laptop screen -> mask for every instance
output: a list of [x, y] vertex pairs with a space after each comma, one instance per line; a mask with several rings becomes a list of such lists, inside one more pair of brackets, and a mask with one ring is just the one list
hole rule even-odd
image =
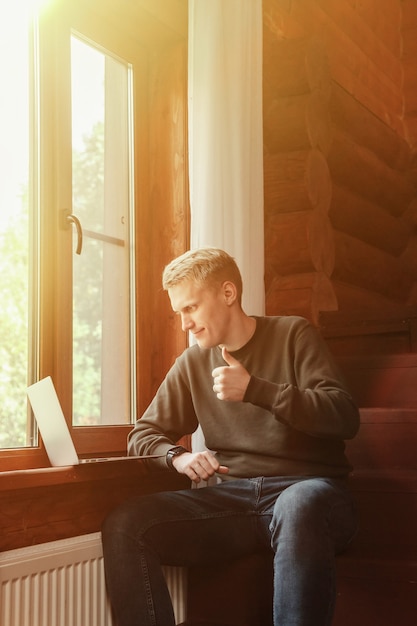
[[72, 440], [54, 385], [50, 375], [27, 388], [27, 392], [39, 430], [41, 434], [50, 462], [52, 466], [62, 466], [75, 465], [79, 463], [79, 459]]

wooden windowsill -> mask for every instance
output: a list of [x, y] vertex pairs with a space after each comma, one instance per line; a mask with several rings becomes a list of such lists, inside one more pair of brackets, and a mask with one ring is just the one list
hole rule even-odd
[[0, 492], [28, 488], [37, 488], [45, 486], [81, 483], [96, 480], [104, 480], [119, 477], [123, 477], [131, 473], [138, 478], [146, 476], [151, 473], [164, 471], [159, 460], [151, 459], [138, 459], [132, 458], [86, 463], [80, 463], [79, 465], [58, 467], [45, 467], [6, 471], [0, 472]]
[[158, 459], [126, 459], [114, 461], [82, 464], [76, 466], [57, 468], [41, 468], [0, 472], [0, 551], [8, 550], [36, 544], [99, 531], [103, 520], [110, 511], [127, 498], [148, 493], [189, 487], [189, 480], [182, 476], [165, 468], [164, 462]]

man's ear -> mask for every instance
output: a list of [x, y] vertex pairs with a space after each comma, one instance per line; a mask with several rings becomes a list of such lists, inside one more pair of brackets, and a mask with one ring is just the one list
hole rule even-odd
[[225, 281], [222, 285], [223, 296], [224, 296], [226, 304], [230, 306], [231, 305], [237, 300], [237, 290], [235, 284], [231, 281]]

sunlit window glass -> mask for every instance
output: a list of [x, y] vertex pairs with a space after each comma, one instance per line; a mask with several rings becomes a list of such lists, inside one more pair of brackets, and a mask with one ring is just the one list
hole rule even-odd
[[0, 432], [0, 448], [21, 447], [33, 444], [32, 421], [28, 418], [26, 387], [32, 375], [34, 335], [35, 331], [31, 322], [34, 318], [36, 269], [29, 256], [35, 245], [36, 230], [36, 153], [35, 86], [33, 81], [34, 55], [34, 31], [28, 8], [18, 2], [8, 4], [8, 10], [3, 12], [0, 22], [0, 76], [2, 88], [0, 103], [0, 170], [1, 174], [0, 195]]
[[[73, 35], [71, 43], [72, 127], [72, 209], [82, 231], [82, 249], [73, 256], [73, 423], [77, 426], [130, 423], [134, 414], [134, 402], [132, 396], [134, 374], [133, 359], [135, 348], [133, 332], [134, 316], [131, 293], [132, 277], [132, 228], [133, 216], [130, 186], [132, 128], [130, 118], [131, 69], [129, 65], [87, 41]], [[81, 236], [74, 229], [74, 238]]]

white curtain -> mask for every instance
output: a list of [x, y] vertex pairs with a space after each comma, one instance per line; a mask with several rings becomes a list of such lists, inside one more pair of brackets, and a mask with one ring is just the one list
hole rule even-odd
[[264, 314], [264, 231], [263, 206], [262, 71], [262, 0], [189, 0], [189, 162], [191, 217], [191, 248], [207, 245], [223, 248], [236, 259], [242, 273], [244, 289], [243, 306], [248, 314]]
[[[249, 314], [263, 315], [264, 311], [264, 251], [262, 95], [262, 0], [189, 0], [189, 163], [191, 218], [191, 248], [209, 245], [224, 249], [235, 258], [241, 270], [243, 281], [243, 308]], [[204, 449], [204, 439], [200, 429], [193, 436], [193, 450]]]

